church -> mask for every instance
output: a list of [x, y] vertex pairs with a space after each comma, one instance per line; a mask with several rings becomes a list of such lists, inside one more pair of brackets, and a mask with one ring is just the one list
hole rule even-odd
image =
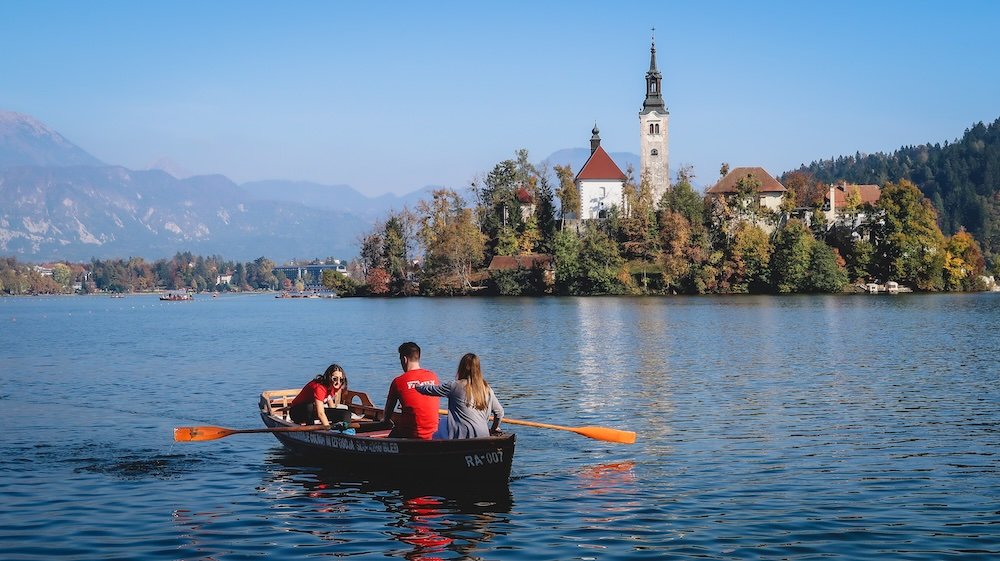
[[[669, 114], [662, 96], [662, 76], [657, 67], [655, 41], [653, 39], [650, 50], [650, 64], [645, 76], [646, 92], [642, 109], [639, 113], [640, 137], [640, 165], [639, 176], [634, 179], [639, 182], [646, 177], [652, 189], [654, 201], [659, 200], [669, 187]], [[574, 179], [580, 195], [581, 211], [579, 219], [600, 219], [605, 217], [612, 206], [620, 206], [626, 176], [600, 145], [599, 129], [595, 125], [592, 131], [590, 156]]]

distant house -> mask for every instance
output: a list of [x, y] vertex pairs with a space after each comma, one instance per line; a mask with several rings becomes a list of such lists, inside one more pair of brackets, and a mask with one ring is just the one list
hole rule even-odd
[[591, 146], [591, 155], [576, 176], [575, 183], [580, 194], [581, 212], [580, 219], [605, 219], [612, 206], [621, 206], [623, 195], [623, 187], [627, 178], [617, 165], [600, 145], [599, 129], [595, 126], [592, 131]]
[[232, 283], [232, 279], [233, 275], [231, 272], [226, 274], [221, 274], [217, 276], [217, 280], [216, 285], [228, 285]]
[[743, 209], [736, 209], [741, 203], [729, 207], [745, 220], [750, 220], [757, 226], [769, 233], [774, 231], [777, 225], [783, 222], [788, 217], [780, 213], [781, 205], [787, 190], [782, 184], [761, 167], [739, 167], [730, 171], [717, 183], [706, 191], [706, 196], [710, 199], [723, 199], [731, 205], [735, 202], [740, 191], [741, 183], [745, 185], [747, 180], [756, 184], [757, 202], [759, 208], [749, 213], [750, 201], [746, 200], [742, 202]]
[[[881, 196], [880, 186], [868, 184], [864, 185], [841, 183], [830, 185], [828, 193], [825, 197], [823, 211], [830, 226], [840, 224], [855, 227], [863, 221], [865, 217], [864, 207], [876, 204]], [[852, 212], [848, 212], [848, 197], [852, 192], [858, 195], [857, 203], [859, 207]]]
[[520, 207], [522, 221], [526, 221], [535, 213], [536, 207], [533, 196], [531, 194], [525, 187], [521, 186], [516, 190], [515, 195], [517, 201]]
[[761, 167], [738, 167], [731, 170], [717, 183], [705, 192], [710, 197], [734, 196], [738, 191], [739, 182], [746, 178], [750, 178], [760, 183], [757, 189], [760, 206], [775, 211], [779, 210], [784, 196], [787, 190], [781, 183]]
[[502, 256], [498, 255], [493, 257], [487, 269], [490, 275], [497, 271], [542, 269], [543, 273], [543, 279], [548, 284], [553, 284], [555, 280], [555, 269], [554, 256], [550, 254], [525, 254], [516, 256]]

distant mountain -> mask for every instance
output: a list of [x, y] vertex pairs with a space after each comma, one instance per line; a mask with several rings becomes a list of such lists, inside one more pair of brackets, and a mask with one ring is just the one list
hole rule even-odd
[[[570, 149], [563, 149], [555, 152], [546, 159], [550, 166], [571, 164], [574, 175], [579, 172], [590, 156], [590, 148], [572, 148]], [[639, 180], [640, 159], [639, 155], [627, 152], [614, 152], [609, 154], [613, 161], [618, 165], [622, 172], [627, 172], [627, 168], [630, 163], [633, 167], [636, 181]]]
[[430, 199], [429, 193], [437, 187], [429, 186], [403, 196], [387, 194], [376, 197], [368, 197], [360, 193], [348, 185], [325, 185], [304, 181], [267, 180], [244, 183], [240, 185], [253, 200], [264, 201], [289, 202], [300, 204], [316, 209], [333, 209], [353, 214], [368, 220], [376, 220], [384, 217], [389, 210], [400, 210], [404, 207], [413, 208], [420, 199]]
[[179, 251], [244, 260], [265, 256], [280, 262], [293, 257], [356, 256], [358, 235], [370, 225], [354, 215], [328, 210], [317, 210], [294, 204], [251, 200], [238, 186], [223, 176], [198, 176], [180, 181], [161, 171], [133, 171], [119, 166], [97, 167], [18, 167], [0, 171], [0, 253], [37, 261], [141, 256], [147, 258], [167, 257]]
[[[266, 183], [251, 193], [221, 175], [185, 177], [187, 172], [167, 159], [158, 160], [150, 167], [167, 169], [134, 170], [104, 164], [30, 116], [0, 110], [0, 255], [15, 255], [27, 261], [71, 260], [136, 256], [155, 258], [170, 256], [179, 251], [220, 255], [226, 258], [244, 260], [265, 256], [280, 262], [293, 257], [352, 257], [358, 254], [358, 237], [370, 227], [377, 209], [409, 204], [416, 194], [400, 197], [386, 196], [366, 203], [366, 198], [344, 186], [340, 196], [297, 200], [287, 196], [265, 196], [270, 190]], [[272, 182], [271, 190], [282, 193], [291, 182]], [[350, 204], [339, 206], [338, 199]]]
[[148, 170], [161, 170], [178, 179], [184, 179], [195, 175], [168, 157], [160, 157], [151, 162], [143, 169]]
[[32, 117], [10, 111], [0, 110], [0, 168], [24, 165], [35, 166], [101, 166], [105, 164]]

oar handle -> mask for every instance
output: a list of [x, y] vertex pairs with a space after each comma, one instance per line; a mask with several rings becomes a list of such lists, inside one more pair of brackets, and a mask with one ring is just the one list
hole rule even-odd
[[504, 417], [503, 421], [511, 424], [535, 427], [540, 428], [545, 428], [577, 432], [577, 428], [552, 424], [528, 421], [508, 418]]

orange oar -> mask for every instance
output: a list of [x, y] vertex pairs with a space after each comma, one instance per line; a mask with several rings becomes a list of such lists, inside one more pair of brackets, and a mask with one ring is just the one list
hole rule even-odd
[[[636, 442], [636, 433], [632, 431], [626, 431], [604, 427], [595, 426], [573, 427], [564, 426], [520, 420], [503, 417], [502, 422], [519, 425], [568, 431], [576, 433], [593, 439], [617, 443], [632, 444]], [[448, 411], [440, 408], [439, 414], [447, 415]]]
[[297, 426], [251, 429], [232, 429], [214, 426], [178, 427], [174, 429], [174, 440], [180, 442], [213, 440], [223, 438], [235, 434], [258, 433], [295, 432], [305, 431], [330, 430], [322, 425], [295, 425]]

